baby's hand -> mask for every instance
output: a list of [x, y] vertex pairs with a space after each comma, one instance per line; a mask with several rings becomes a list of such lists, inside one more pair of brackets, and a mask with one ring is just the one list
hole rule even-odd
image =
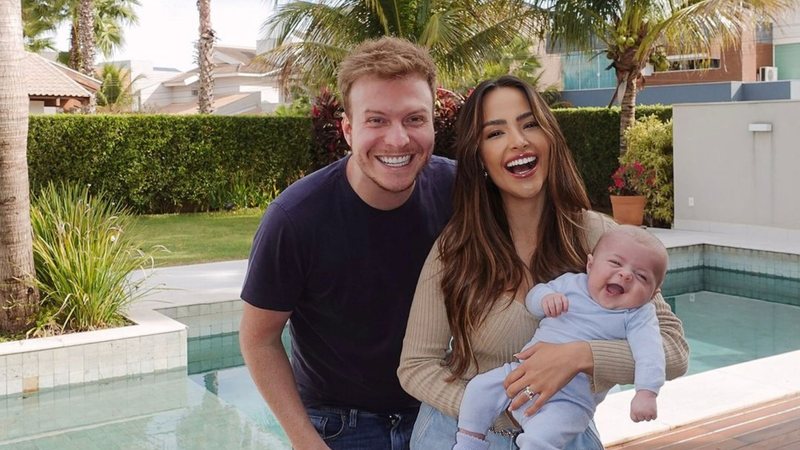
[[544, 312], [547, 317], [557, 317], [562, 313], [568, 311], [569, 302], [566, 296], [560, 293], [552, 293], [543, 297], [542, 302], [542, 307]]
[[651, 391], [642, 389], [637, 391], [631, 403], [630, 417], [635, 422], [654, 420], [657, 416], [657, 394]]

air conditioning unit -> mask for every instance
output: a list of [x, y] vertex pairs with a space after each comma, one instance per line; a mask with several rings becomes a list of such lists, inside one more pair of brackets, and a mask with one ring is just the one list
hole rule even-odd
[[763, 66], [759, 67], [758, 76], [759, 81], [778, 81], [778, 68], [774, 66]]

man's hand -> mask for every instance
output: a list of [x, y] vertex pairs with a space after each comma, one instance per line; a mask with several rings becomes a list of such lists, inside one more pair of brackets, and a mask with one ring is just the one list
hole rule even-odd
[[509, 409], [516, 410], [530, 399], [523, 391], [527, 386], [531, 392], [537, 395], [532, 406], [526, 409], [525, 415], [530, 416], [534, 414], [558, 391], [562, 388], [579, 372], [591, 374], [593, 367], [593, 356], [588, 342], [578, 341], [564, 344], [553, 344], [540, 342], [522, 351], [516, 356], [521, 360], [521, 364], [506, 377], [504, 384], [508, 397], [513, 399]]
[[559, 315], [568, 311], [569, 302], [566, 296], [560, 293], [552, 293], [543, 297], [542, 302], [542, 309], [547, 317], [558, 317]]
[[638, 390], [631, 402], [630, 418], [635, 422], [655, 420], [657, 416], [657, 394], [651, 391], [642, 389], [644, 390]]

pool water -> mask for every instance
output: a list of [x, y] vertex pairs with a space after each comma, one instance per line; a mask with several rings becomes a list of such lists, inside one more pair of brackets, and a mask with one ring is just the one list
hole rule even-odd
[[[800, 335], [797, 331], [800, 320], [800, 280], [766, 276], [722, 269], [702, 268], [671, 270], [663, 289], [664, 296], [683, 323], [685, 334], [691, 348], [689, 374], [694, 374], [730, 365], [800, 349]], [[189, 371], [191, 379], [215, 393], [224, 401], [234, 405], [264, 427], [290, 448], [284, 433], [258, 393], [242, 361], [238, 345], [238, 334], [189, 339]], [[287, 349], [289, 339], [285, 330], [283, 338]]]
[[[276, 419], [260, 395], [245, 366], [239, 347], [238, 333], [229, 333], [222, 335], [189, 339], [188, 354], [189, 365], [188, 370], [190, 379], [204, 387], [251, 418], [262, 428], [274, 436], [276, 440], [270, 450], [292, 450], [289, 441]], [[282, 340], [288, 353], [290, 341], [288, 329], [283, 332]]]

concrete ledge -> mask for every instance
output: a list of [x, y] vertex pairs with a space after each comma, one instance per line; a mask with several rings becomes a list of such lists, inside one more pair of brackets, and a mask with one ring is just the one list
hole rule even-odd
[[800, 351], [794, 351], [679, 378], [665, 384], [658, 397], [658, 420], [636, 423], [630, 420], [629, 406], [634, 394], [634, 389], [610, 394], [597, 408], [595, 419], [604, 446], [616, 445], [655, 433], [659, 433], [751, 406], [776, 400], [800, 393], [800, 388], [795, 375], [800, 372]]
[[72, 385], [184, 368], [187, 366], [187, 330], [185, 325], [153, 310], [135, 307], [125, 316], [136, 324], [130, 326], [10, 342], [0, 343], [0, 396], [15, 395], [67, 385]]

